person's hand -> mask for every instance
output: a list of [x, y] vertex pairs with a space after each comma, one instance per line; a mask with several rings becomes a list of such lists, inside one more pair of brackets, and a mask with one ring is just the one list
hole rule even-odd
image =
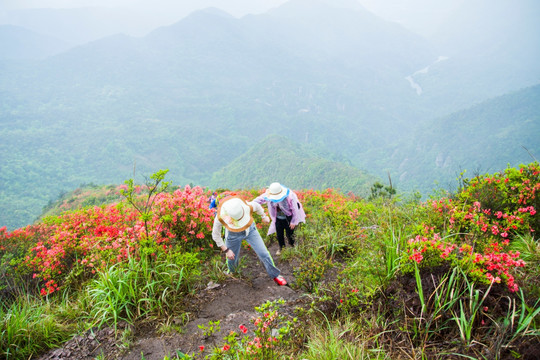
[[234, 260], [235, 256], [234, 252], [233, 251], [229, 249], [226, 253], [226, 258], [230, 260]]
[[267, 224], [270, 223], [270, 218], [267, 216], [265, 216], [262, 220], [262, 222]]
[[289, 226], [291, 230], [295, 230], [293, 229], [297, 226], [291, 223]]

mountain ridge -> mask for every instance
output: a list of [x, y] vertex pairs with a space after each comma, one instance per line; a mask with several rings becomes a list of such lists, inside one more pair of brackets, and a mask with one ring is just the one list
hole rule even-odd
[[[353, 167], [381, 177], [391, 172], [393, 180], [408, 172], [397, 188], [408, 189], [423, 183], [422, 192], [430, 191], [424, 180], [434, 160], [425, 158], [408, 166], [402, 159], [416, 157], [414, 145], [423, 128], [433, 126], [441, 118], [491, 97], [493, 93], [513, 91], [523, 83], [511, 73], [503, 75], [493, 66], [467, 68], [460, 58], [451, 58], [414, 77], [424, 91], [419, 96], [405, 78], [436, 60], [440, 53], [430, 42], [395, 24], [376, 19], [373, 27], [353, 10], [320, 11], [328, 20], [323, 26], [307, 17], [275, 18], [270, 13], [234, 18], [213, 11], [201, 12], [143, 37], [116, 35], [80, 46], [42, 61], [27, 63], [2, 62], [0, 85], [0, 180], [4, 189], [0, 222], [16, 213], [17, 223], [30, 221], [44, 204], [62, 190], [69, 190], [82, 183], [117, 183], [131, 176], [135, 167], [138, 174], [151, 174], [158, 168], [168, 168], [173, 181], [206, 185], [214, 173], [248, 150], [264, 136], [278, 134], [337, 155]], [[496, 149], [480, 154], [496, 166], [505, 167], [498, 160], [505, 149]], [[379, 33], [391, 39], [374, 48]], [[525, 64], [521, 72], [534, 74], [529, 65]], [[212, 25], [207, 32], [197, 30], [206, 24]], [[351, 39], [346, 43], [338, 44], [339, 39]], [[182, 37], [182, 28], [191, 35]], [[452, 136], [464, 136], [457, 130]]]
[[[409, 167], [409, 172], [421, 167], [425, 172], [422, 183], [416, 185], [423, 188], [427, 186], [450, 188], [456, 188], [459, 172], [466, 170], [470, 173], [479, 173], [503, 170], [506, 165], [516, 166], [536, 161], [540, 156], [540, 146], [537, 140], [540, 133], [540, 116], [537, 110], [540, 103], [540, 84], [488, 100], [444, 117], [428, 126], [422, 126], [415, 136], [415, 145], [405, 152], [405, 156], [394, 169], [401, 169]], [[408, 172], [403, 171], [397, 174], [402, 184], [404, 176], [411, 176]], [[447, 179], [446, 183], [435, 184], [438, 179]], [[447, 135], [443, 140], [436, 136], [442, 133]], [[497, 157], [489, 156], [495, 153]], [[469, 154], [475, 154], [472, 159]]]
[[54, 37], [41, 34], [23, 27], [12, 25], [0, 25], [0, 44], [2, 44], [2, 52], [0, 55], [0, 60], [36, 60], [43, 59], [56, 54], [63, 52], [73, 45]]

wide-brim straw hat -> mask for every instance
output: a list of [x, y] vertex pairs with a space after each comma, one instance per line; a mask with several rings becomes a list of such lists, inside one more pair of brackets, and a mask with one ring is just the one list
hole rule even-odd
[[240, 232], [248, 228], [253, 222], [252, 211], [253, 213], [252, 207], [245, 202], [246, 201], [234, 195], [223, 200], [218, 206], [217, 215], [218, 213], [218, 219], [229, 231], [236, 232]]
[[289, 189], [279, 183], [276, 182], [271, 184], [270, 185], [264, 194], [264, 198], [270, 201], [275, 202], [279, 202], [286, 198], [289, 194]]

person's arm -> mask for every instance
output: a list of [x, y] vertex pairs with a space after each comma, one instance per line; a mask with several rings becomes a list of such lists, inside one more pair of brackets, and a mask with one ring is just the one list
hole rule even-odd
[[221, 236], [222, 232], [223, 225], [221, 223], [218, 219], [217, 215], [214, 219], [213, 227], [212, 232], [212, 238], [218, 247], [220, 247], [223, 252], [226, 248], [225, 244]]
[[252, 207], [254, 212], [261, 216], [264, 223], [266, 223], [270, 222], [270, 218], [265, 214], [264, 209], [261, 204], [258, 203], [254, 201], [249, 203]]
[[264, 194], [261, 195], [255, 198], [252, 202], [254, 202], [262, 205], [263, 204], [267, 203], [269, 201], [265, 199]]
[[212, 232], [212, 238], [216, 244], [221, 250], [221, 251], [225, 253], [226, 257], [232, 260], [234, 259], [234, 254], [232, 250], [228, 249], [223, 240], [221, 236], [223, 226], [219, 220], [217, 216], [214, 219], [213, 227]]

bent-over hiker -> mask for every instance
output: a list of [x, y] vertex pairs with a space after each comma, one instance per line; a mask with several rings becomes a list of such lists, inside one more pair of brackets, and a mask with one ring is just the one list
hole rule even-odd
[[[287, 284], [286, 280], [280, 275], [280, 271], [274, 264], [274, 262], [256, 227], [252, 214], [254, 211], [262, 217], [263, 222], [267, 223], [271, 222], [260, 204], [252, 202], [247, 202], [239, 197], [235, 196], [231, 196], [222, 200], [217, 207], [217, 213], [213, 225], [212, 237], [218, 247], [226, 254], [227, 260], [227, 265], [230, 272], [233, 272], [238, 266], [242, 241], [245, 239], [255, 252], [269, 275], [278, 285], [282, 286]], [[223, 226], [225, 227], [225, 241], [221, 238]]]

